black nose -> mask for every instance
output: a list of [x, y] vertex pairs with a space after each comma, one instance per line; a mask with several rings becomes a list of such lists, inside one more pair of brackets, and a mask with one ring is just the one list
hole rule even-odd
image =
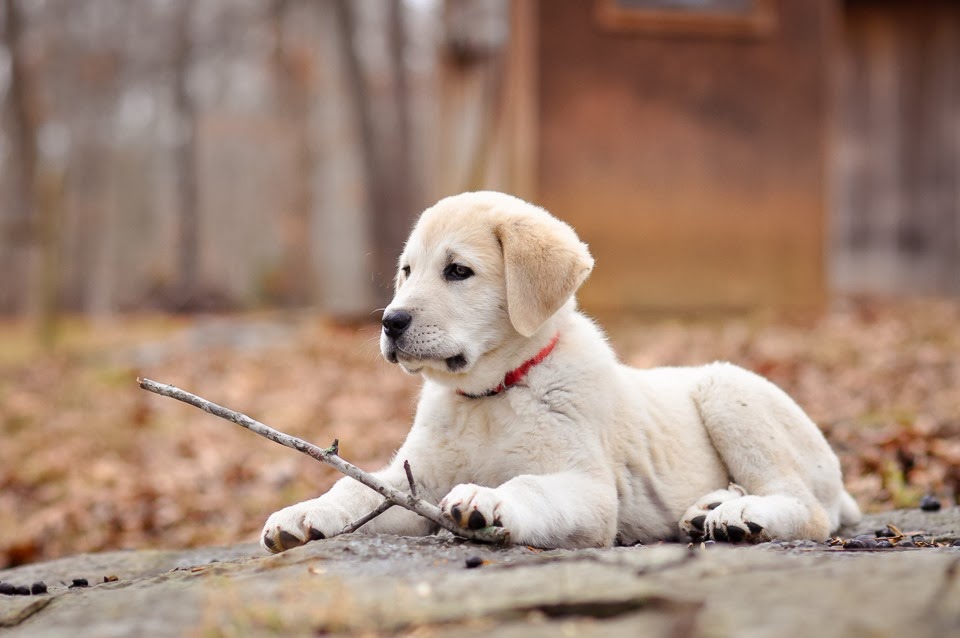
[[396, 310], [385, 314], [382, 320], [383, 331], [389, 339], [397, 339], [406, 331], [412, 320], [412, 315], [408, 312], [401, 310]]

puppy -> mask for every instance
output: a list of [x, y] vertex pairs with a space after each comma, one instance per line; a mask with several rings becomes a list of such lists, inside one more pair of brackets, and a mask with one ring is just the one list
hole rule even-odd
[[[840, 525], [859, 521], [859, 508], [843, 486], [839, 461], [815, 424], [782, 390], [759, 376], [726, 362], [687, 368], [633, 369], [620, 364], [598, 327], [575, 308], [574, 294], [593, 268], [593, 259], [572, 228], [538, 207], [503, 193], [477, 192], [448, 197], [422, 213], [400, 257], [395, 296], [382, 317], [381, 353], [387, 360], [425, 379], [413, 426], [393, 461], [376, 476], [400, 490], [408, 490], [403, 461], [411, 462], [422, 498], [438, 503], [443, 513], [462, 527], [504, 526], [515, 543], [547, 548], [600, 547], [668, 539], [710, 539], [735, 542], [758, 542], [771, 539], [825, 539]], [[352, 479], [344, 477], [324, 496], [282, 509], [268, 518], [260, 540], [267, 551], [276, 552], [329, 536], [378, 506], [383, 497]], [[361, 532], [424, 536], [435, 531], [430, 522], [402, 508], [393, 508], [361, 528]]]

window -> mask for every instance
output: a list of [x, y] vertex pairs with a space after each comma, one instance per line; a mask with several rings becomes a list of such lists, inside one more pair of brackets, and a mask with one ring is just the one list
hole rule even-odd
[[677, 35], [763, 36], [770, 34], [776, 26], [774, 0], [595, 0], [597, 21], [604, 28], [617, 32]]

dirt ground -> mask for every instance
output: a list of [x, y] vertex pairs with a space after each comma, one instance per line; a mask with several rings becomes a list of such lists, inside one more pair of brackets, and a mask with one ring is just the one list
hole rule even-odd
[[[138, 375], [175, 385], [252, 416], [276, 428], [325, 446], [339, 437], [341, 456], [367, 469], [377, 469], [400, 444], [412, 415], [419, 383], [378, 357], [376, 322], [343, 325], [313, 315], [270, 315], [195, 318], [133, 317], [92, 324], [68, 322], [56, 351], [36, 352], [23, 324], [0, 325], [0, 568], [86, 551], [128, 548], [179, 548], [252, 541], [271, 511], [323, 491], [337, 478], [329, 468], [199, 411], [138, 389]], [[822, 313], [681, 318], [616, 318], [602, 322], [623, 360], [636, 366], [679, 365], [729, 360], [766, 375], [794, 396], [820, 425], [840, 455], [849, 488], [866, 511], [916, 507], [922, 495], [934, 494], [945, 507], [956, 503], [960, 479], [960, 301], [889, 302], [841, 300]]]

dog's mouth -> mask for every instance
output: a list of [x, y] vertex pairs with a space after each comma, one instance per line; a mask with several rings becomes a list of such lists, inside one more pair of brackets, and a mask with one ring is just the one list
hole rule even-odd
[[467, 360], [464, 354], [460, 353], [452, 357], [449, 357], [444, 360], [449, 371], [452, 372], [456, 372], [466, 367], [467, 365]]
[[432, 364], [442, 364], [448, 372], [458, 372], [467, 367], [468, 361], [464, 353], [459, 353], [452, 356], [434, 355], [426, 355], [422, 353], [414, 353], [406, 351], [394, 342], [384, 355], [390, 363], [398, 364], [406, 371], [412, 374], [420, 372], [426, 366]]

